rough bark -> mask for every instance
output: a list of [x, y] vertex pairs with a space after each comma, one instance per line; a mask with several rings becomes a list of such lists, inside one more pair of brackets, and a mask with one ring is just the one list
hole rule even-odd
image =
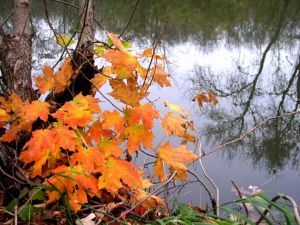
[[[32, 53], [32, 42], [30, 22], [29, 16], [31, 0], [14, 0], [14, 13], [13, 30], [12, 34], [7, 34], [1, 29], [0, 35], [2, 36], [2, 42], [0, 48], [0, 55], [2, 79], [2, 83], [4, 86], [1, 91], [4, 96], [8, 96], [13, 92], [19, 95], [23, 101], [27, 100], [32, 101], [35, 97], [32, 87], [31, 73]], [[18, 143], [0, 143], [0, 177], [1, 175], [0, 189], [7, 189], [11, 187], [18, 188], [18, 179], [16, 178], [17, 156], [18, 151], [23, 147], [26, 137], [21, 133]], [[2, 134], [3, 130], [0, 131]]]
[[79, 69], [78, 75], [74, 77], [69, 87], [65, 91], [54, 96], [50, 94], [47, 100], [51, 99], [58, 103], [58, 105], [63, 105], [67, 101], [73, 100], [73, 97], [80, 93], [86, 95], [93, 94], [92, 89], [92, 85], [90, 81], [98, 71], [94, 64], [93, 42], [94, 38], [95, 30], [94, 18], [93, 15], [94, 11], [93, 0], [78, 0], [80, 20], [80, 26], [78, 30], [79, 34], [78, 40], [79, 40], [76, 50], [72, 57], [72, 61], [74, 69], [75, 70]]
[[[79, 46], [84, 46], [88, 43], [91, 43], [94, 39], [95, 32], [94, 19], [94, 10], [93, 1], [91, 0], [78, 0], [79, 6], [79, 15], [81, 16], [80, 25], [80, 29], [81, 35], [79, 43]], [[89, 47], [89, 48], [91, 51], [93, 46], [91, 44]]]
[[29, 15], [30, 9], [31, 0], [14, 0], [14, 12], [13, 33], [6, 36], [3, 40], [0, 53], [0, 57], [2, 73], [2, 81], [5, 87], [4, 91], [5, 95], [9, 95], [14, 92], [20, 96], [22, 100], [31, 100], [35, 98], [34, 93], [32, 87], [31, 75], [32, 51], [32, 41], [30, 23]]

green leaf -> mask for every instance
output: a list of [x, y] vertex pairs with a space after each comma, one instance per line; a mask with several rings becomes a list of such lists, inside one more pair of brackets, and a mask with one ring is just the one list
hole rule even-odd
[[272, 221], [265, 215], [264, 215], [263, 211], [262, 213], [261, 211], [257, 206], [253, 205], [252, 206], [256, 211], [257, 213], [258, 211], [259, 216], [260, 214], [263, 219], [264, 220], [265, 220], [267, 224], [272, 225], [273, 225]]
[[100, 55], [102, 55], [106, 49], [103, 45], [97, 44], [95, 44], [94, 47], [95, 54]]
[[217, 220], [219, 221], [216, 221], [216, 224], [219, 225], [240, 225], [240, 223], [239, 222], [235, 222], [221, 221]]
[[28, 188], [26, 187], [24, 187], [20, 193], [18, 197], [19, 200], [23, 198], [28, 192]]
[[161, 225], [165, 225], [164, 221], [160, 219], [157, 219], [156, 222], [157, 222]]
[[112, 40], [108, 37], [107, 41], [105, 42], [110, 46], [114, 45], [113, 44]]
[[33, 213], [34, 210], [32, 205], [30, 204], [26, 204], [26, 206], [25, 204], [19, 213], [19, 217], [20, 215], [21, 220], [26, 221], [28, 221], [31, 217]]
[[293, 213], [292, 213], [288, 210], [287, 209], [280, 206], [274, 202], [270, 200], [263, 196], [261, 196], [261, 198], [268, 202], [271, 205], [275, 208], [282, 212], [283, 213], [286, 220], [287, 225], [289, 225], [293, 224], [294, 218]]
[[70, 45], [74, 43], [75, 42], [74, 38], [73, 38], [68, 35], [64, 34], [61, 34], [56, 36], [57, 43], [61, 46], [65, 48]]
[[6, 206], [6, 210], [10, 212], [13, 212], [16, 205], [17, 206], [19, 204], [19, 200], [16, 198], [12, 199], [12, 201]]
[[122, 41], [123, 46], [128, 49], [129, 48], [133, 47], [132, 46], [132, 44], [128, 41]]
[[221, 211], [222, 210], [234, 215], [240, 219], [252, 225], [255, 225], [255, 222], [254, 222], [248, 218], [244, 215], [235, 210], [225, 207], [221, 207]]
[[46, 198], [46, 197], [43, 191], [42, 190], [34, 189], [30, 191], [29, 194], [29, 195], [32, 200], [45, 200]]

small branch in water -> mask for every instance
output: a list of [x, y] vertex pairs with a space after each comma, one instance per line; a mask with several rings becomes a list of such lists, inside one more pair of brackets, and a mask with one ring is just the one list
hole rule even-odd
[[210, 151], [205, 153], [204, 152], [202, 156], [199, 157], [203, 158], [203, 157], [211, 154], [222, 149], [222, 148], [227, 147], [227, 146], [241, 141], [247, 136], [252, 133], [257, 129], [269, 121], [272, 120], [288, 116], [291, 116], [300, 113], [300, 110], [295, 111], [291, 112], [284, 114], [283, 114], [280, 116], [271, 117], [264, 120], [260, 123], [254, 127], [249, 130], [241, 136], [238, 138], [225, 143]]
[[[215, 200], [211, 198], [212, 208], [213, 206], [214, 212], [217, 216], [219, 215], [220, 199], [219, 189], [218, 187], [211, 177], [207, 174], [206, 170], [203, 165], [202, 160], [202, 154], [203, 156], [202, 150], [202, 146], [200, 138], [200, 133], [195, 127], [192, 123], [189, 123], [190, 126], [193, 127], [197, 135], [196, 139], [199, 147], [199, 160], [198, 160], [203, 173], [206, 179], [209, 181], [216, 191], [216, 198]], [[202, 181], [201, 184], [203, 185]]]
[[[242, 200], [243, 197], [241, 192], [238, 186], [232, 178], [231, 181], [231, 182], [235, 188], [239, 196], [239, 198], [241, 198]], [[245, 203], [242, 203], [243, 206], [245, 210], [246, 216], [249, 217], [249, 212], [247, 207]]]

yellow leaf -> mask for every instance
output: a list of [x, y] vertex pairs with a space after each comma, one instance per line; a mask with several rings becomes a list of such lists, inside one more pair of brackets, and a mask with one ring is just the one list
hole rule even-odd
[[95, 55], [96, 53], [99, 57], [100, 56], [104, 53], [106, 49], [103, 45], [97, 44], [95, 44], [94, 47]]
[[173, 111], [181, 114], [184, 116], [187, 116], [189, 113], [184, 110], [183, 107], [180, 106], [169, 102], [167, 101], [164, 102], [164, 103], [166, 107], [167, 107]]
[[6, 111], [7, 110], [1, 109], [0, 110], [0, 127], [2, 127], [7, 124], [11, 117], [9, 115]]
[[73, 38], [68, 35], [64, 34], [59, 34], [61, 35], [56, 35], [56, 39], [58, 44], [63, 47], [65, 48], [66, 47], [73, 44], [75, 42], [74, 39], [75, 38]]
[[156, 169], [154, 171], [154, 175], [159, 177], [159, 178], [161, 182], [165, 180], [166, 178], [165, 174], [162, 173], [165, 173], [158, 170], [163, 167], [162, 166], [162, 162], [163, 162], [171, 166], [171, 169], [178, 172], [177, 177], [177, 178], [182, 179], [186, 179], [187, 177], [184, 172], [188, 169], [187, 166], [183, 164], [185, 163], [189, 163], [193, 161], [194, 160], [198, 159], [198, 156], [196, 155], [191, 151], [187, 150], [185, 145], [182, 145], [176, 148], [174, 148], [168, 143], [170, 142], [164, 142], [166, 143], [160, 145], [157, 152], [158, 156], [158, 157], [157, 161], [155, 165]]
[[173, 135], [179, 136], [180, 137], [184, 136], [186, 130], [185, 125], [187, 121], [187, 120], [181, 117], [170, 112], [168, 112], [165, 116], [161, 123], [163, 128], [163, 129], [168, 136]]

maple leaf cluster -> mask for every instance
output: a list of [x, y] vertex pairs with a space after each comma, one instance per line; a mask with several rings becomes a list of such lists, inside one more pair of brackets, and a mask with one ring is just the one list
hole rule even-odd
[[[161, 182], [167, 181], [169, 173], [177, 172], [174, 179], [187, 180], [187, 165], [198, 158], [193, 152], [186, 149], [187, 142], [195, 142], [196, 138], [188, 132], [191, 122], [186, 119], [188, 113], [178, 106], [171, 103], [165, 103], [171, 110], [162, 118], [152, 102], [145, 100], [149, 93], [149, 87], [155, 83], [163, 87], [171, 86], [167, 73], [163, 69], [163, 57], [156, 55], [152, 48], [147, 49], [141, 54], [134, 54], [124, 46], [115, 34], [109, 33], [108, 36], [113, 44], [109, 47], [97, 45], [98, 50], [95, 54], [106, 61], [104, 69], [91, 80], [94, 89], [98, 90], [105, 85], [109, 85], [112, 90], [109, 94], [115, 101], [119, 101], [121, 106], [109, 111], [101, 108], [101, 103], [99, 99], [89, 95], [85, 96], [79, 94], [58, 109], [50, 102], [45, 102], [38, 100], [30, 102], [22, 102], [20, 98], [14, 94], [7, 98], [0, 98], [0, 128], [6, 130], [0, 138], [1, 142], [11, 142], [19, 139], [21, 131], [31, 132], [31, 138], [24, 146], [19, 159], [28, 165], [31, 178], [40, 177], [45, 179], [44, 183], [47, 187], [48, 203], [58, 200], [62, 194], [66, 194], [70, 205], [74, 212], [80, 210], [83, 204], [88, 203], [88, 197], [104, 198], [108, 194], [114, 199], [125, 199], [120, 190], [125, 190], [132, 194], [124, 196], [133, 204], [143, 201], [142, 207], [147, 209], [166, 204], [157, 196], [149, 196], [143, 189], [151, 187], [152, 183], [145, 179], [143, 170], [135, 164], [126, 160], [126, 155], [131, 155], [143, 148], [154, 152], [156, 159], [153, 175]], [[72, 69], [71, 61], [68, 57], [62, 65], [59, 71], [55, 72], [50, 66], [46, 65], [43, 70], [43, 74], [36, 78], [35, 82], [41, 94], [48, 92], [59, 93], [65, 90], [68, 86], [72, 77], [76, 76], [76, 72]], [[181, 138], [183, 143], [178, 147], [172, 147], [168, 141], [162, 144], [154, 151], [153, 141], [155, 136], [152, 131], [154, 120], [160, 120], [162, 128], [167, 136], [176, 136]], [[42, 120], [46, 125], [41, 129], [32, 131], [32, 124], [37, 120]], [[208, 100], [201, 96], [197, 97], [198, 102], [203, 101], [216, 101], [211, 95]], [[155, 62], [155, 63], [144, 68], [145, 62]]]

